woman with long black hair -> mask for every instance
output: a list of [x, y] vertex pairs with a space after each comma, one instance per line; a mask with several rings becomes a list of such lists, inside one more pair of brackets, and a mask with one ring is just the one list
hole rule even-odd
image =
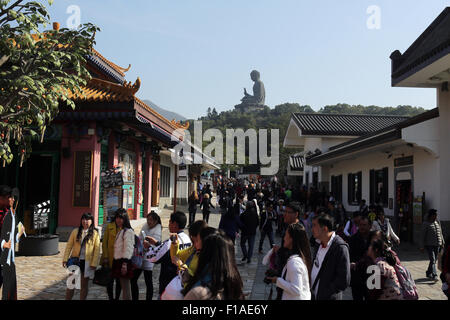
[[182, 292], [185, 296], [185, 300], [244, 300], [243, 289], [243, 283], [235, 261], [235, 255], [233, 242], [227, 237], [223, 231], [218, 230], [205, 238], [202, 242], [202, 248], [200, 252], [198, 266], [194, 275], [189, 281]]
[[116, 211], [115, 220], [116, 224], [120, 230], [117, 235], [114, 245], [114, 257], [112, 271], [112, 277], [120, 279], [123, 296], [123, 300], [131, 300], [131, 290], [130, 281], [133, 277], [133, 269], [131, 261], [134, 252], [135, 236], [133, 229], [131, 227], [128, 215], [125, 209], [120, 209]]
[[285, 234], [283, 247], [289, 250], [289, 257], [285, 266], [282, 271], [281, 277], [266, 277], [283, 290], [281, 300], [311, 300], [310, 281], [311, 277], [312, 261], [310, 247], [308, 237], [305, 228], [301, 225], [296, 223], [289, 225]]
[[[143, 270], [145, 280], [146, 288], [146, 300], [152, 300], [153, 294], [153, 282], [152, 273], [154, 265], [153, 263], [146, 259], [144, 259], [141, 268], [134, 270], [134, 274], [131, 282], [132, 300], [139, 300], [139, 295], [138, 280]], [[156, 212], [152, 210], [147, 216], [147, 223], [144, 224], [139, 235], [139, 239], [142, 243], [146, 242], [145, 237], [151, 237], [157, 240], [157, 241], [161, 241], [162, 233], [162, 225], [160, 216]], [[148, 246], [151, 246], [150, 243], [147, 243]]]
[[[82, 215], [79, 227], [73, 230], [67, 243], [63, 261], [63, 267], [66, 267], [69, 261], [74, 264], [79, 266], [81, 273], [81, 281], [80, 300], [85, 300], [88, 294], [88, 281], [94, 277], [95, 271], [99, 262], [100, 248], [100, 239], [98, 231], [95, 227], [93, 217], [89, 212]], [[66, 293], [66, 300], [72, 300], [74, 293], [74, 289], [67, 288]]]

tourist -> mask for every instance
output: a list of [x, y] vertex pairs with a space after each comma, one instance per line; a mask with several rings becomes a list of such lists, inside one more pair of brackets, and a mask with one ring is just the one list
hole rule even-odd
[[382, 288], [368, 288], [368, 295], [370, 300], [403, 300], [401, 285], [400, 285], [395, 268], [394, 268], [397, 262], [396, 259], [390, 250], [388, 250], [387, 244], [381, 239], [374, 239], [371, 243], [368, 250], [368, 255], [372, 260], [374, 265], [378, 266], [381, 277], [379, 282]]
[[203, 220], [206, 221], [207, 224], [209, 220], [209, 216], [211, 211], [210, 207], [211, 207], [215, 209], [211, 202], [210, 196], [207, 192], [206, 194], [205, 192], [203, 200], [200, 206], [200, 209], [203, 209]]
[[377, 206], [379, 207], [376, 207], [377, 218], [374, 220], [372, 228], [373, 231], [382, 231], [389, 242], [392, 241], [399, 246], [400, 242], [400, 238], [394, 232], [389, 219], [385, 217], [383, 208], [381, 206]]
[[[14, 198], [12, 194], [12, 190], [8, 186], [3, 186], [0, 191], [3, 199], [3, 209], [7, 210], [5, 215], [3, 216], [3, 220], [1, 232], [0, 245], [1, 250], [0, 263], [2, 267], [3, 286], [2, 293], [2, 300], [17, 300], [17, 285], [15, 261], [15, 248], [21, 237], [25, 232], [24, 227], [19, 228], [16, 222], [17, 216], [14, 207]], [[8, 203], [6, 205], [6, 198]]]
[[[159, 279], [159, 298], [167, 286], [177, 274], [177, 267], [172, 262], [170, 254], [170, 248], [172, 239], [175, 240], [175, 237], [171, 236], [168, 239], [161, 243], [152, 237], [145, 237], [148, 243], [143, 245], [145, 246], [147, 251], [145, 255], [150, 262], [155, 263], [161, 263], [161, 269]], [[187, 218], [184, 212], [178, 211], [171, 214], [169, 221], [169, 232], [172, 234], [177, 234], [177, 238], [179, 243], [179, 249], [181, 250], [190, 247], [192, 243], [189, 237], [183, 231], [187, 222]], [[150, 244], [156, 246], [151, 248], [148, 244]]]
[[420, 241], [420, 249], [423, 253], [426, 248], [429, 258], [429, 264], [428, 268], [426, 272], [426, 277], [436, 280], [437, 278], [436, 263], [439, 250], [444, 244], [444, 240], [441, 227], [439, 222], [437, 219], [437, 210], [431, 208], [428, 212], [428, 219], [423, 223], [422, 227], [422, 231]]
[[[115, 241], [117, 234], [120, 230], [120, 227], [116, 223], [115, 215], [118, 213], [122, 214], [127, 211], [121, 207], [120, 209], [116, 210], [113, 217], [112, 216], [112, 221], [107, 224], [104, 233], [102, 243], [102, 265], [107, 268], [112, 269], [114, 257], [114, 247]], [[121, 292], [121, 288], [119, 279], [112, 277], [111, 278], [110, 282], [107, 286], [107, 292], [109, 300], [119, 300]], [[115, 284], [115, 291], [114, 289], [114, 282]], [[114, 292], [116, 293], [114, 297]]]
[[[100, 239], [98, 230], [95, 227], [93, 216], [89, 213], [86, 213], [82, 215], [79, 227], [73, 230], [66, 245], [63, 262], [63, 267], [65, 267], [73, 261], [80, 269], [81, 284], [80, 291], [80, 300], [87, 300], [89, 280], [94, 278], [93, 277], [98, 264], [100, 253]], [[74, 293], [74, 289], [66, 288], [66, 300], [72, 300]]]
[[[9, 212], [10, 208], [10, 202], [12, 198], [13, 200], [12, 194], [12, 190], [10, 187], [5, 185], [1, 185], [0, 188], [0, 230], [1, 232], [3, 222], [5, 215]], [[0, 262], [0, 289], [1, 289], [3, 282], [2, 271], [2, 267]]]
[[235, 243], [236, 236], [239, 230], [242, 226], [241, 222], [239, 218], [240, 214], [246, 209], [243, 206], [244, 196], [242, 195], [238, 197], [235, 205], [233, 206], [231, 210], [228, 210], [226, 214], [221, 217], [219, 225], [219, 229], [223, 230], [231, 240]]
[[[259, 220], [255, 206], [255, 204], [252, 200], [247, 202], [246, 210], [240, 215], [241, 227], [241, 241], [240, 243], [243, 255], [242, 261], [247, 260], [247, 263], [251, 263], [251, 259], [253, 254], [254, 244], [256, 235], [256, 231], [259, 224]], [[246, 247], [248, 243], [248, 248]]]
[[350, 265], [348, 245], [344, 240], [333, 232], [333, 220], [329, 215], [321, 214], [313, 219], [312, 230], [313, 235], [316, 240], [313, 257], [314, 264], [311, 273], [311, 277], [313, 300], [342, 300], [343, 291], [350, 285]]
[[357, 233], [358, 229], [359, 222], [361, 215], [359, 212], [354, 212], [353, 215], [352, 219], [349, 219], [346, 224], [344, 230], [344, 235], [347, 237], [343, 240], [347, 240], [352, 236]]
[[195, 221], [195, 217], [197, 209], [197, 205], [201, 202], [199, 202], [199, 198], [197, 192], [194, 190], [188, 200], [189, 221], [189, 226]]
[[369, 204], [369, 211], [368, 216], [372, 224], [374, 222], [377, 217], [377, 212], [376, 208], [377, 209], [375, 205], [371, 204], [370, 206]]
[[281, 277], [266, 277], [278, 286], [282, 291], [282, 300], [311, 300], [310, 282], [311, 270], [312, 266], [309, 242], [306, 232], [303, 226], [299, 224], [292, 224], [288, 226], [284, 239], [284, 247], [289, 250], [289, 257], [285, 266], [282, 271]]
[[364, 199], [362, 199], [360, 203], [359, 210], [360, 214], [363, 215], [368, 215], [368, 207], [366, 203], [366, 200]]
[[273, 209], [273, 205], [269, 200], [266, 204], [266, 209], [262, 212], [261, 216], [261, 220], [259, 228], [260, 230], [259, 253], [263, 253], [263, 243], [265, 239], [266, 235], [268, 237], [269, 241], [270, 248], [273, 248], [274, 243], [275, 244], [274, 240], [273, 229], [273, 223], [276, 222], [276, 215]]
[[[370, 235], [371, 223], [369, 217], [363, 215], [360, 219], [357, 233], [350, 237], [349, 242], [348, 240], [350, 259], [351, 265], [355, 265], [357, 262], [361, 261], [366, 254], [370, 243]], [[350, 285], [352, 289], [352, 295], [354, 300], [358, 301], [367, 300], [367, 290], [366, 281], [367, 275], [366, 270], [362, 270], [351, 269], [351, 281]]]
[[182, 293], [185, 295], [184, 300], [244, 300], [243, 289], [243, 284], [235, 260], [234, 246], [230, 239], [220, 230], [208, 236], [204, 239], [199, 257], [197, 269], [194, 276], [189, 281]]
[[125, 209], [121, 210], [120, 209], [116, 212], [115, 221], [120, 231], [117, 234], [114, 245], [114, 257], [112, 269], [112, 277], [119, 279], [122, 290], [122, 300], [131, 300], [131, 285], [130, 281], [133, 277], [134, 269], [131, 262], [131, 259], [133, 255], [135, 242], [135, 234], [130, 224], [130, 221], [127, 213]]
[[284, 211], [285, 210], [284, 201], [283, 199], [279, 199], [278, 202], [276, 209], [277, 217], [278, 217], [277, 222], [277, 229], [276, 233], [281, 236], [284, 232], [285, 226], [283, 221]]
[[[153, 283], [152, 272], [154, 264], [147, 259], [143, 259], [142, 267], [134, 270], [134, 274], [131, 280], [131, 284], [132, 300], [139, 300], [139, 290], [137, 282], [142, 272], [144, 272], [144, 276], [146, 287], [146, 300], [152, 300], [153, 294]], [[157, 240], [157, 241], [161, 241], [162, 235], [162, 225], [160, 216], [156, 212], [152, 210], [147, 216], [147, 222], [143, 225], [140, 233], [139, 234], [139, 240], [144, 243], [146, 237], [151, 237]], [[145, 246], [151, 246], [148, 242]]]

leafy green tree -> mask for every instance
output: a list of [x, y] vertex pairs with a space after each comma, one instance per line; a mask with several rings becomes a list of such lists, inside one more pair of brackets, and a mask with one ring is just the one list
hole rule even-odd
[[[0, 0], [0, 157], [4, 160], [3, 164], [12, 162], [13, 154], [20, 155], [20, 165], [31, 152], [31, 144], [34, 136], [39, 136], [42, 143], [46, 127], [55, 117], [59, 111], [59, 103], [65, 103], [75, 109], [75, 104], [70, 98], [70, 93], [80, 92], [80, 86], [85, 85], [90, 78], [89, 72], [86, 68], [86, 57], [91, 51], [94, 42], [95, 32], [100, 29], [90, 23], [81, 25], [76, 31], [68, 29], [39, 31], [47, 27], [50, 21], [50, 17], [46, 7], [38, 2], [27, 2], [23, 0]], [[49, 6], [54, 1], [48, 0]]]

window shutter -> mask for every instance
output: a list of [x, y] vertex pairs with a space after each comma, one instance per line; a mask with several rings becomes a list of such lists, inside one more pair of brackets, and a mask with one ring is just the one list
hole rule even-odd
[[353, 193], [353, 174], [349, 173], [348, 176], [348, 202], [349, 206], [353, 201], [353, 197], [352, 195]]
[[384, 207], [388, 207], [388, 198], [389, 182], [388, 167], [384, 167], [386, 168], [383, 168], [383, 182], [382, 199], [383, 205]]
[[342, 179], [343, 181], [342, 177], [344, 176], [340, 175], [339, 175], [337, 179], [337, 187], [338, 201], [341, 202], [342, 202]]
[[376, 191], [376, 183], [375, 170], [371, 169], [373, 170], [370, 170], [370, 197], [369, 202], [370, 204], [374, 204], [376, 199], [375, 195]]
[[358, 180], [357, 198], [358, 203], [360, 203], [362, 198], [362, 172], [358, 172], [357, 174]]

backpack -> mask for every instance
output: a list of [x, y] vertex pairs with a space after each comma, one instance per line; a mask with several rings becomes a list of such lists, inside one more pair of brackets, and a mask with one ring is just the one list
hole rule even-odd
[[401, 287], [401, 291], [404, 299], [407, 300], [418, 300], [418, 295], [416, 286], [413, 278], [410, 272], [405, 267], [398, 263], [394, 266], [394, 268], [397, 276]]
[[143, 245], [137, 235], [135, 235], [135, 239], [133, 255], [131, 259], [131, 262], [134, 267], [138, 269], [139, 269], [142, 267], [143, 261], [143, 254], [144, 250]]

